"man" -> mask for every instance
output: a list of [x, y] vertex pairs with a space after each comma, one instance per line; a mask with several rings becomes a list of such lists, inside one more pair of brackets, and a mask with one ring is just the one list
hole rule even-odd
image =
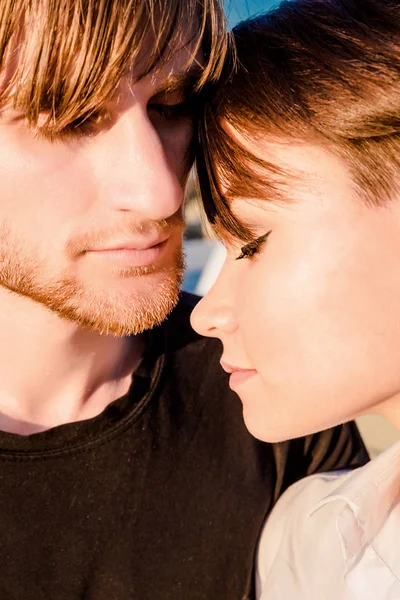
[[0, 296], [1, 314], [0, 461], [2, 534], [0, 540], [0, 598], [4, 600], [81, 599], [155, 600], [244, 599], [253, 596], [252, 566], [257, 537], [263, 520], [272, 503], [291, 482], [313, 471], [355, 465], [365, 460], [364, 449], [353, 426], [278, 446], [258, 444], [243, 428], [238, 401], [229, 391], [218, 364], [219, 345], [196, 336], [188, 325], [194, 300], [184, 296], [165, 324], [160, 325], [177, 302], [183, 262], [181, 251], [183, 190], [190, 164], [195, 99], [203, 85], [217, 78], [226, 49], [221, 8], [216, 0], [66, 0], [62, 2], [2, 0], [0, 19], [0, 173], [1, 181]]

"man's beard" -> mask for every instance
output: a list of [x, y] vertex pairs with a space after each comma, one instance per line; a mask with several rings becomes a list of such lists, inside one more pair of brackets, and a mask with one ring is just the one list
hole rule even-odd
[[88, 284], [66, 274], [46, 278], [46, 261], [34, 257], [34, 253], [22, 243], [18, 243], [8, 228], [2, 227], [0, 233], [0, 285], [17, 294], [35, 301], [63, 318], [100, 334], [118, 336], [137, 335], [162, 323], [178, 302], [185, 264], [182, 248], [178, 248], [167, 266], [159, 267], [155, 265], [117, 269], [118, 278], [135, 280], [142, 285], [133, 284], [132, 290], [113, 289], [105, 283], [104, 288]]

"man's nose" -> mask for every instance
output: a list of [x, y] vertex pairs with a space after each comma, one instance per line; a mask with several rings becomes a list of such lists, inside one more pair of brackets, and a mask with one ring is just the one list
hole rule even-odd
[[[103, 183], [102, 190], [103, 200], [116, 211], [130, 211], [142, 222], [163, 220], [175, 214], [180, 208], [183, 198], [183, 189], [177, 167], [173, 168], [168, 161], [167, 154], [160, 138], [149, 119], [145, 109], [140, 106], [136, 106], [121, 116], [111, 130], [104, 135], [101, 144], [101, 160], [97, 162], [99, 169], [104, 172], [98, 174]], [[186, 157], [182, 156], [182, 162]]]
[[229, 283], [228, 275], [223, 268], [215, 284], [202, 300], [198, 303], [191, 316], [191, 323], [193, 328], [200, 334], [204, 336], [220, 338], [222, 340], [227, 335], [234, 333], [237, 328], [237, 323], [235, 315], [233, 291]]

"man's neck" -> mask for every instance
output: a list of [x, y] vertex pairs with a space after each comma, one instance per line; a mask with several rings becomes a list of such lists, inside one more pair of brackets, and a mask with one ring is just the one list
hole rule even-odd
[[142, 336], [120, 338], [103, 336], [66, 321], [39, 305], [29, 300], [1, 290], [0, 295], [0, 430], [23, 435], [35, 433], [66, 423], [91, 418], [101, 413], [107, 405], [128, 391], [132, 374], [140, 362], [144, 349], [144, 340]]

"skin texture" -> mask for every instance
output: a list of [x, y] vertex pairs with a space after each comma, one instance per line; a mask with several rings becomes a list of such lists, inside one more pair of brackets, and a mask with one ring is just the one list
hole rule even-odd
[[366, 413], [381, 413], [399, 426], [400, 373], [398, 359], [400, 352], [400, 200], [397, 196], [383, 208], [369, 208], [363, 203], [344, 164], [326, 149], [308, 144], [278, 142], [262, 139], [249, 143], [249, 149], [291, 172], [295, 176], [288, 179], [288, 202], [278, 204], [259, 200], [236, 199], [232, 204], [232, 211], [253, 228], [259, 236], [271, 231], [267, 240], [254, 257], [234, 260], [240, 253], [240, 245], [229, 248], [226, 260], [217, 282], [192, 315], [192, 325], [201, 334], [219, 338], [224, 346], [222, 361], [235, 367], [252, 371], [242, 380], [235, 374], [230, 383], [242, 400], [244, 417], [247, 427], [256, 437], [268, 441], [279, 441], [324, 429]]
[[[17, 113], [6, 107], [0, 112], [0, 366], [0, 430], [27, 435], [63, 423], [92, 417], [129, 389], [132, 372], [140, 361], [144, 345], [141, 332], [164, 319], [177, 300], [183, 262], [181, 248], [183, 226], [181, 206], [187, 170], [187, 158], [193, 127], [192, 118], [166, 118], [163, 108], [182, 102], [182, 91], [161, 92], [167, 79], [179, 73], [187, 60], [188, 48], [178, 53], [169, 65], [139, 81], [123, 80], [107, 110], [107, 119], [93, 125], [91, 134], [52, 141], [38, 136]], [[148, 261], [143, 255], [129, 261], [96, 252], [101, 249], [123, 245], [131, 240], [144, 245], [159, 237], [166, 238], [162, 252]]]
[[[170, 220], [181, 209], [184, 155], [190, 135], [189, 126], [168, 122], [146, 106], [156, 90], [157, 84], [149, 80], [129, 86], [125, 81], [120, 87], [118, 98], [110, 109], [114, 123], [109, 127], [100, 125], [96, 135], [51, 141], [41, 138], [11, 111], [5, 111], [0, 126], [2, 190], [0, 254], [0, 284], [39, 301], [60, 314], [100, 332], [121, 335], [140, 333], [165, 317], [176, 298], [182, 260], [179, 256], [182, 227], [177, 218]], [[104, 256], [87, 250], [106, 248], [133, 238], [142, 244], [165, 233], [169, 237], [167, 250], [156, 263], [142, 268], [106, 260]]]

